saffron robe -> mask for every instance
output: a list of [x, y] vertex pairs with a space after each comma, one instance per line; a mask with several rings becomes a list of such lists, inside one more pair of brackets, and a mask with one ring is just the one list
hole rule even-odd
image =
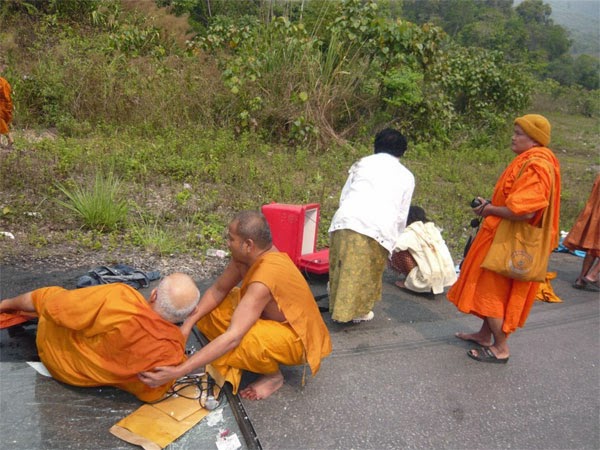
[[11, 89], [10, 85], [6, 79], [0, 77], [0, 134], [9, 134], [9, 127], [12, 121], [13, 109], [13, 104], [11, 98]]
[[[459, 278], [449, 291], [447, 297], [461, 312], [473, 314], [483, 318], [487, 317], [503, 319], [502, 331], [507, 334], [514, 332], [517, 327], [523, 327], [533, 304], [538, 290], [539, 283], [514, 280], [480, 267], [491, 245], [501, 218], [496, 216], [488, 216], [484, 220], [462, 265]], [[551, 191], [554, 204], [554, 216], [551, 221], [551, 252], [558, 242], [560, 198], [560, 168], [558, 160], [550, 150], [544, 147], [534, 147], [518, 155], [504, 171], [497, 182], [491, 201], [494, 206], [506, 206], [515, 214], [520, 215], [535, 212], [534, 216], [528, 223], [538, 224], [549, 203]], [[523, 171], [518, 175], [525, 164]]]
[[151, 307], [142, 295], [132, 287], [121, 282], [72, 290], [66, 290], [60, 287], [47, 287], [33, 291], [32, 298], [39, 317], [36, 342], [40, 358], [54, 378], [68, 384], [78, 386], [113, 386], [131, 393], [144, 402], [159, 400], [173, 383], [169, 383], [156, 388], [150, 388], [137, 378], [137, 373], [161, 366], [177, 365], [185, 360], [185, 340], [178, 326], [161, 318]]
[[321, 359], [331, 353], [331, 343], [329, 334], [307, 282], [286, 253], [280, 252], [268, 252], [261, 256], [250, 268], [242, 281], [241, 288], [234, 288], [215, 310], [199, 320], [197, 326], [208, 339], [212, 340], [227, 330], [234, 310], [250, 285], [256, 282], [261, 283], [268, 288], [279, 309], [287, 319], [284, 323], [260, 318], [244, 336], [239, 346], [211, 362], [212, 366], [222, 374], [224, 378], [232, 384], [234, 393], [237, 393], [243, 369], [260, 374], [270, 374], [279, 370], [279, 365], [298, 365], [307, 363], [314, 377], [320, 367]]
[[595, 179], [591, 192], [584, 208], [580, 213], [573, 226], [563, 241], [563, 245], [570, 250], [582, 250], [595, 257], [600, 257], [600, 174], [598, 174]]

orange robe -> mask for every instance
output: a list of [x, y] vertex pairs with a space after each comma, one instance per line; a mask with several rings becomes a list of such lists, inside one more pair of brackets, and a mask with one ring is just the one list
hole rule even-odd
[[600, 257], [600, 174], [598, 174], [595, 180], [589, 197], [583, 210], [581, 211], [572, 228], [563, 241], [563, 245], [571, 250], [582, 250], [595, 257]]
[[40, 358], [54, 378], [68, 384], [78, 386], [114, 386], [133, 394], [141, 400], [148, 402], [158, 400], [168, 389], [172, 383], [152, 389], [138, 379], [137, 373], [159, 366], [179, 365], [185, 358], [185, 340], [177, 326], [161, 318], [138, 291], [126, 284], [115, 283], [72, 290], [66, 290], [60, 287], [48, 287], [33, 291], [32, 298], [39, 317], [36, 342]]
[[6, 79], [0, 77], [0, 134], [9, 134], [9, 127], [12, 121], [13, 108], [13, 104], [11, 98], [11, 89], [10, 85]]
[[[492, 243], [496, 231], [501, 219], [496, 216], [488, 216], [484, 220], [478, 233], [462, 265], [461, 272], [458, 280], [448, 292], [447, 297], [462, 312], [476, 315], [482, 317], [503, 318], [503, 332], [509, 334], [524, 325], [535, 299], [539, 283], [514, 280], [480, 267]], [[518, 215], [536, 212], [530, 223], [538, 224], [548, 204], [553, 184], [554, 217], [552, 219], [552, 250], [558, 242], [560, 197], [560, 166], [555, 156], [548, 148], [536, 147], [519, 154], [504, 171], [497, 182], [491, 201], [495, 206], [506, 206], [514, 213]], [[547, 163], [538, 160], [547, 160], [554, 169], [554, 183]], [[519, 177], [519, 171], [531, 158], [537, 158], [529, 162]]]
[[269, 252], [260, 257], [248, 271], [242, 282], [241, 288], [234, 288], [220, 305], [197, 323], [198, 327], [209, 340], [213, 340], [228, 328], [234, 310], [251, 283], [258, 282], [268, 287], [276, 303], [287, 320], [282, 323], [271, 320], [259, 319], [244, 336], [239, 346], [211, 363], [232, 385], [235, 394], [241, 380], [242, 370], [263, 374], [275, 373], [279, 368], [279, 364], [292, 365], [308, 364], [314, 377], [320, 367], [321, 359], [331, 353], [331, 343], [329, 334], [307, 282], [286, 253], [280, 252]]

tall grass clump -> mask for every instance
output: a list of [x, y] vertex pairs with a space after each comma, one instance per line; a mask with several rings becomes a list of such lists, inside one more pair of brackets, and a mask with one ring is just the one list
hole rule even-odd
[[68, 187], [60, 182], [56, 184], [57, 188], [66, 196], [67, 200], [57, 199], [57, 203], [75, 213], [83, 222], [85, 227], [102, 232], [117, 230], [125, 223], [128, 212], [127, 202], [118, 198], [121, 187], [121, 181], [111, 173], [105, 177], [101, 174], [97, 173], [92, 187], [80, 186]]

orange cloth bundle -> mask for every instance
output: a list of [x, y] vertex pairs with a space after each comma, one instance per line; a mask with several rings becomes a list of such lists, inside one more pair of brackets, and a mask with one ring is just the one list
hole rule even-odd
[[536, 300], [554, 303], [563, 302], [556, 294], [553, 290], [551, 283], [551, 280], [556, 278], [557, 274], [556, 272], [547, 272], [545, 281], [539, 284], [538, 290], [536, 296]]

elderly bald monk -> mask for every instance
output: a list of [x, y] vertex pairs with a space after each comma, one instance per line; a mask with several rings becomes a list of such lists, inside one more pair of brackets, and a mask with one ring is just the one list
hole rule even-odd
[[200, 298], [200, 293], [194, 281], [187, 274], [175, 273], [162, 279], [157, 287], [151, 291], [148, 301], [131, 286], [123, 283], [116, 283], [69, 290], [55, 286], [37, 289], [0, 302], [0, 312], [20, 311], [27, 312], [36, 312], [39, 317], [37, 329], [36, 344], [40, 358], [54, 378], [67, 384], [86, 387], [97, 386], [113, 386], [131, 393], [143, 401], [151, 402], [160, 399], [172, 384], [166, 382], [154, 387], [150, 387], [141, 382], [137, 376], [138, 372], [150, 369], [158, 365], [178, 364], [184, 361], [186, 338], [177, 324], [182, 323], [195, 308]]
[[314, 375], [318, 372], [322, 359], [331, 352], [330, 336], [307, 282], [286, 253], [280, 252], [273, 246], [270, 229], [264, 216], [259, 211], [243, 211], [234, 217], [228, 227], [227, 243], [231, 254], [231, 259], [224, 271], [204, 294], [196, 310], [181, 327], [188, 334], [195, 323], [210, 342], [186, 361], [174, 367], [160, 367], [141, 373], [139, 377], [151, 387], [163, 384], [210, 363], [233, 387], [233, 392], [237, 393], [243, 369], [263, 375], [239, 393], [243, 398], [257, 400], [266, 398], [278, 390], [284, 383], [284, 378], [280, 370], [279, 365], [308, 365]]
[[559, 161], [549, 147], [552, 127], [545, 117], [538, 114], [528, 114], [515, 119], [511, 147], [516, 156], [498, 179], [490, 203], [478, 196], [481, 205], [475, 208], [473, 212], [485, 218], [463, 263], [458, 281], [449, 290], [447, 297], [462, 312], [475, 315], [483, 320], [480, 330], [474, 333], [457, 333], [455, 337], [478, 344], [468, 352], [468, 356], [480, 362], [495, 363], [507, 363], [510, 355], [508, 336], [525, 323], [535, 299], [539, 283], [512, 279], [480, 267], [489, 250], [501, 220], [524, 221], [538, 226], [544, 213], [551, 210], [553, 215], [548, 228], [542, 231], [549, 235], [552, 243], [549, 252], [556, 247], [558, 241], [561, 180]]

